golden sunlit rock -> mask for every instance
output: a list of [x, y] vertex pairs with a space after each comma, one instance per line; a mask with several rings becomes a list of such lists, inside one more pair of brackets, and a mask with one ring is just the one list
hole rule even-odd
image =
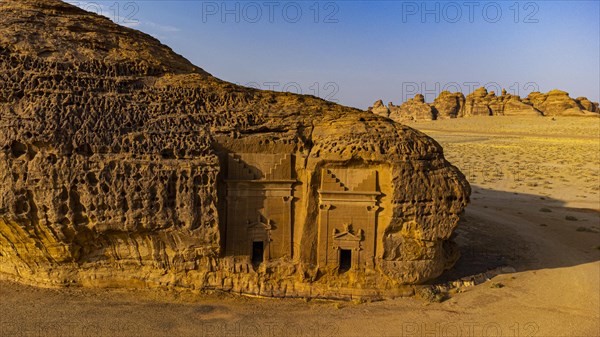
[[0, 135], [0, 264], [2, 272], [22, 282], [46, 285], [76, 285], [106, 287], [179, 287], [223, 290], [254, 295], [342, 298], [399, 296], [412, 293], [402, 285], [421, 283], [439, 276], [459, 258], [450, 238], [469, 199], [470, 187], [462, 173], [444, 159], [441, 146], [423, 133], [380, 116], [308, 96], [256, 90], [221, 81], [193, 65], [154, 38], [58, 1], [18, 1], [0, 3], [0, 120], [2, 124]]

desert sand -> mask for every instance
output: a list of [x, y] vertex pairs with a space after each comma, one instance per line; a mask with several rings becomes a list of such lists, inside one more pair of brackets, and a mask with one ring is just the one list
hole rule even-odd
[[241, 297], [230, 294], [162, 291], [156, 290], [41, 289], [3, 281], [0, 285], [1, 335], [13, 336], [376, 336], [600, 336], [600, 200], [599, 196], [600, 136], [600, 121], [595, 118], [499, 117], [475, 117], [470, 118], [415, 123], [409, 125], [425, 132], [443, 145], [446, 158], [464, 172], [473, 187], [471, 201], [455, 237], [462, 254], [461, 261], [440, 282], [479, 273], [500, 266], [510, 266], [516, 271], [499, 275], [479, 285], [453, 289], [445, 301], [431, 303], [415, 297], [367, 303], [290, 299], [268, 299]]

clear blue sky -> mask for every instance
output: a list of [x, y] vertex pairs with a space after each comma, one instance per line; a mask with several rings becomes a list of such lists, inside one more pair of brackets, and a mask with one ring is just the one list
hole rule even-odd
[[238, 84], [313, 94], [351, 106], [366, 108], [378, 99], [400, 103], [417, 92], [427, 91], [426, 100], [430, 101], [443, 89], [469, 93], [474, 86], [487, 84], [489, 90], [504, 87], [510, 92], [525, 96], [532, 90], [547, 91], [559, 87], [573, 96], [586, 96], [595, 101], [600, 99], [600, 1], [520, 1], [461, 1], [217, 1], [113, 1], [80, 1], [79, 5], [89, 10], [100, 11], [115, 21], [153, 35], [196, 64], [217, 77]]

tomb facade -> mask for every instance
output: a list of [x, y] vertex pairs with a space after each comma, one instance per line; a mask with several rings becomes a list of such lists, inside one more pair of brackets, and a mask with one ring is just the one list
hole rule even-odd
[[274, 297], [371, 298], [393, 297], [411, 293], [410, 286], [436, 278], [455, 263], [458, 256], [450, 238], [469, 199], [470, 187], [463, 174], [445, 159], [440, 145], [425, 134], [381, 116], [309, 96], [252, 89], [225, 82], [194, 65], [152, 37], [57, 0], [5, 0], [0, 2], [0, 274], [19, 282], [49, 286], [126, 287], [158, 287], [213, 290]]

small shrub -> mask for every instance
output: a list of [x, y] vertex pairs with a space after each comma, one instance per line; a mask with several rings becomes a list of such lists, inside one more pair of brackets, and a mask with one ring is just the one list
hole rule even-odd
[[538, 211], [548, 213], [552, 212], [553, 211], [548, 208], [543, 207]]
[[440, 303], [448, 299], [448, 295], [444, 293], [440, 293], [440, 292], [430, 287], [425, 287], [420, 289], [416, 292], [418, 297], [432, 303]]
[[566, 217], [565, 215], [565, 219], [569, 221], [575, 221], [579, 220], [574, 216], [568, 215]]
[[502, 288], [505, 286], [501, 283], [498, 283], [494, 282], [493, 284], [492, 282], [491, 288]]
[[436, 303], [440, 303], [443, 302], [449, 298], [449, 296], [447, 294], [443, 293], [439, 293], [435, 295], [435, 301]]

